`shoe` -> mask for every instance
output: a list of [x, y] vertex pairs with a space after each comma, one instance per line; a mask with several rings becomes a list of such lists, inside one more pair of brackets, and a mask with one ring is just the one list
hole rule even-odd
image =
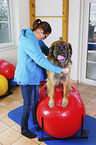
[[26, 132], [20, 133], [26, 137], [31, 138], [35, 138], [37, 135], [35, 133], [31, 132], [28, 130]]

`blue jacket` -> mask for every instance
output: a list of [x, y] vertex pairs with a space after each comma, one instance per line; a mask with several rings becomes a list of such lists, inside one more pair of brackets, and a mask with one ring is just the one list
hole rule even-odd
[[42, 70], [41, 66], [42, 67], [46, 69], [55, 73], [56, 73], [60, 74], [62, 69], [61, 67], [58, 67], [54, 65], [46, 58], [42, 52], [40, 47], [39, 44], [37, 37], [35, 36], [31, 29], [22, 29], [21, 31], [20, 38], [19, 36], [20, 43], [18, 47], [18, 53], [17, 64], [15, 72], [15, 76], [14, 77], [16, 81], [22, 84], [27, 85], [25, 84], [32, 85], [39, 85], [40, 83], [41, 78], [42, 74]]

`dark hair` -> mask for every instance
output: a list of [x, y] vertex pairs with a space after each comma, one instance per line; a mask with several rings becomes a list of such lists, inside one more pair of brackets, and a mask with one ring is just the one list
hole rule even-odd
[[41, 28], [44, 32], [44, 34], [49, 33], [50, 34], [52, 30], [50, 24], [49, 23], [45, 21], [41, 21], [40, 19], [36, 19], [33, 24], [33, 29], [31, 30], [35, 31], [37, 28]]

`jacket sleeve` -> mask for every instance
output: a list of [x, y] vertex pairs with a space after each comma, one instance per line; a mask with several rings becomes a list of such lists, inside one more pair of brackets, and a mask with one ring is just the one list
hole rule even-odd
[[34, 40], [36, 41], [33, 41], [30, 39], [27, 40], [23, 42], [25, 42], [24, 45], [24, 50], [27, 54], [28, 55], [30, 56], [32, 60], [36, 62], [37, 66], [38, 64], [39, 66], [44, 68], [55, 73], [56, 73], [60, 74], [62, 70], [62, 68], [54, 65], [45, 57], [40, 48], [38, 41]]

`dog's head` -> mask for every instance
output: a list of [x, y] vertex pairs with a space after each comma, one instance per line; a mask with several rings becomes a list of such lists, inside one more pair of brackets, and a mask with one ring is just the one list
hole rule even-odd
[[47, 57], [54, 58], [56, 58], [54, 59], [60, 62], [63, 63], [67, 62], [65, 63], [67, 63], [71, 61], [72, 51], [72, 49], [71, 44], [66, 42], [62, 40], [58, 40], [58, 41], [53, 42], [50, 48], [49, 52], [49, 56]]

